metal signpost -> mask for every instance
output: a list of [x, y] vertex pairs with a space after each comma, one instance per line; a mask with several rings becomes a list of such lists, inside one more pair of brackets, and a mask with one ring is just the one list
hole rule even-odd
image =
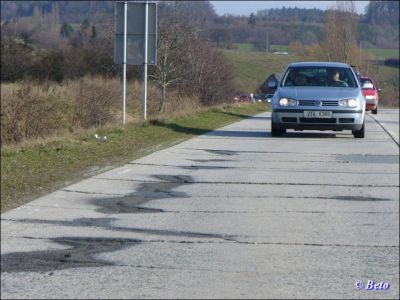
[[148, 64], [155, 65], [157, 61], [156, 57], [157, 39], [157, 8], [155, 2], [135, 2], [125, 1], [123, 2], [117, 2], [115, 8], [115, 20], [116, 36], [115, 43], [114, 60], [116, 64], [122, 64], [123, 68], [122, 107], [123, 114], [122, 119], [123, 124], [125, 124], [126, 88], [126, 64], [137, 65], [144, 65], [144, 88], [143, 101], [144, 119], [146, 119], [147, 111], [147, 68]]

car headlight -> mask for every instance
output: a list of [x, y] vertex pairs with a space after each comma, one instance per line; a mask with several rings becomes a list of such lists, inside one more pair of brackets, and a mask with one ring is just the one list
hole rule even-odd
[[357, 107], [359, 103], [359, 100], [356, 98], [351, 98], [349, 99], [344, 99], [339, 101], [339, 106], [348, 107]]
[[279, 105], [282, 106], [297, 106], [297, 104], [298, 104], [296, 100], [288, 98], [281, 98], [279, 101]]
[[374, 100], [377, 98], [373, 95], [368, 95], [364, 97], [366, 98], [364, 99], [369, 100]]

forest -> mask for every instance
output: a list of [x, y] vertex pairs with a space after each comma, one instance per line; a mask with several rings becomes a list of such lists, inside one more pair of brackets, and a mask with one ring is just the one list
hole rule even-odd
[[[286, 8], [261, 10], [251, 16], [217, 15], [209, 1], [181, 1], [180, 8], [196, 20], [202, 20], [199, 24], [205, 30], [212, 41], [228, 46], [234, 43], [245, 43], [252, 42], [260, 44], [260, 40], [265, 39], [265, 31], [268, 30], [271, 44], [283, 44], [287, 45], [292, 42], [301, 41], [305, 44], [309, 44], [321, 41], [323, 37], [323, 25], [327, 12], [319, 9]], [[50, 13], [54, 8], [56, 2], [60, 17], [59, 21], [64, 24], [80, 24], [86, 19], [92, 23], [101, 22], [101, 16], [114, 14], [114, 1], [2, 1], [1, 6], [1, 19], [3, 23], [17, 18], [33, 16], [36, 8], [45, 13]], [[370, 1], [364, 14], [357, 15], [357, 30], [358, 42], [362, 42], [365, 47], [388, 48], [397, 48], [399, 43], [399, 1], [379, 1]], [[292, 26], [293, 22], [297, 26]]]

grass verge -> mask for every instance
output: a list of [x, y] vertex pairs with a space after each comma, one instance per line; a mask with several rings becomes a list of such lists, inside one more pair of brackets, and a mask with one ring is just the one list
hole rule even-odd
[[[266, 104], [259, 104], [253, 105], [234, 105], [212, 108], [185, 116], [166, 120], [152, 120], [142, 124], [130, 125], [124, 128], [108, 128], [94, 129], [58, 138], [40, 142], [27, 143], [22, 146], [7, 147], [1, 148], [1, 212], [20, 206], [36, 198], [78, 181], [144, 156], [196, 136], [267, 110]], [[96, 139], [94, 135], [107, 136], [107, 140]]]

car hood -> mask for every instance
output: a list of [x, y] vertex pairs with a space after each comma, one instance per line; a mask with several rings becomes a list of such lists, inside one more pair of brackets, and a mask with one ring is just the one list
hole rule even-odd
[[288, 87], [284, 88], [280, 87], [278, 93], [280, 98], [282, 97], [291, 98], [297, 100], [336, 100], [355, 97], [359, 96], [360, 90], [357, 88], [351, 88], [329, 87]]

